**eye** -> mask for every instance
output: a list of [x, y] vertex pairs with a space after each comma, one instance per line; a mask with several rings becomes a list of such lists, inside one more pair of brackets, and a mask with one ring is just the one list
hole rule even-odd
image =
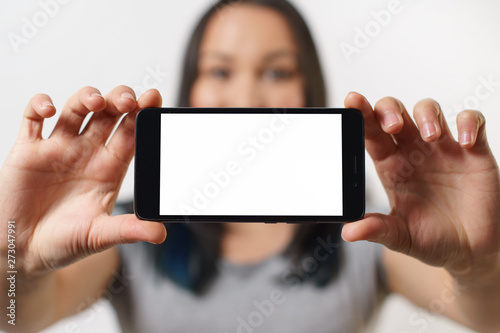
[[219, 80], [225, 80], [229, 78], [230, 76], [230, 71], [224, 68], [214, 68], [209, 71], [209, 76], [212, 78]]
[[292, 77], [293, 73], [287, 70], [279, 69], [268, 69], [263, 72], [263, 77], [266, 79], [273, 81], [286, 80]]

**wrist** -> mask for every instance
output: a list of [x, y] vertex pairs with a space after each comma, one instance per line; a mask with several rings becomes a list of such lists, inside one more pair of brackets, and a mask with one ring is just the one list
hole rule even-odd
[[482, 258], [482, 260], [477, 260], [467, 267], [459, 269], [448, 269], [449, 272], [458, 285], [468, 285], [472, 284], [478, 287], [485, 286], [492, 284], [497, 284], [500, 279], [500, 253], [496, 253], [488, 257]]

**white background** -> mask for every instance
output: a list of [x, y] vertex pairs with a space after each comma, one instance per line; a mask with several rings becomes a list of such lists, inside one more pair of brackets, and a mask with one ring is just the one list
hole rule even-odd
[[[454, 120], [456, 105], [467, 103], [480, 109], [486, 115], [489, 141], [497, 158], [500, 154], [500, 132], [495, 128], [499, 122], [500, 86], [493, 87], [486, 97], [481, 78], [500, 82], [500, 2], [493, 0], [468, 1], [464, 0], [400, 0], [402, 10], [384, 27], [348, 62], [339, 48], [342, 43], [353, 44], [357, 29], [363, 29], [374, 20], [372, 12], [387, 8], [389, 0], [293, 0], [308, 20], [318, 45], [328, 84], [329, 106], [340, 107], [347, 92], [355, 90], [365, 94], [372, 103], [387, 95], [395, 96], [403, 101], [409, 109], [421, 98], [432, 97], [439, 101], [448, 119]], [[163, 94], [165, 106], [175, 106], [182, 56], [187, 38], [196, 20], [212, 1], [208, 0], [175, 1], [75, 0], [60, 6], [58, 11], [16, 54], [8, 39], [9, 32], [20, 35], [24, 20], [31, 21], [42, 10], [39, 1], [2, 0], [0, 4], [0, 84], [1, 109], [0, 133], [2, 141], [0, 148], [0, 163], [4, 159], [15, 139], [25, 105], [35, 93], [42, 92], [50, 94], [59, 110], [70, 95], [85, 85], [93, 85], [105, 93], [120, 84], [130, 85], [139, 91], [152, 87], [158, 88]], [[451, 328], [438, 330], [434, 321], [428, 319], [423, 326], [411, 325], [409, 318], [412, 310], [405, 314], [398, 313], [393, 319], [380, 322], [397, 325], [390, 330], [387, 325], [381, 332], [430, 332], [434, 330], [451, 332]], [[371, 167], [367, 169], [369, 198], [375, 206], [384, 206], [387, 201]], [[133, 182], [129, 175], [122, 189], [120, 200], [131, 199]], [[48, 121], [45, 134], [49, 133], [55, 121]], [[150, 72], [161, 72], [152, 78]], [[395, 306], [400, 310], [406, 307]]]

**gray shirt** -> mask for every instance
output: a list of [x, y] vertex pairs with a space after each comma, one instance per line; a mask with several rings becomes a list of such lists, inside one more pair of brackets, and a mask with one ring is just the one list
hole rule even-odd
[[[238, 265], [222, 259], [218, 262], [219, 274], [207, 293], [200, 297], [179, 287], [159, 273], [155, 267], [152, 255], [145, 244], [120, 245], [122, 267], [114, 282], [110, 285], [111, 301], [116, 311], [124, 333], [189, 332], [244, 333], [271, 332], [357, 332], [362, 328], [379, 299], [382, 283], [380, 264], [381, 246], [366, 242], [342, 243], [342, 266], [338, 277], [324, 288], [318, 288], [312, 283], [299, 283], [293, 278], [286, 278], [291, 265], [288, 259], [280, 255], [273, 256], [259, 263], [250, 265]], [[325, 247], [303, 262], [300, 270], [306, 277], [315, 270], [318, 261], [329, 252], [325, 243]]]

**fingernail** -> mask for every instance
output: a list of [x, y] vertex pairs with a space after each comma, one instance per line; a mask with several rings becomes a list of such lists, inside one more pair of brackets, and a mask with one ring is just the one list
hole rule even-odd
[[99, 92], [95, 92], [90, 95], [92, 97], [103, 97]]
[[119, 96], [123, 99], [129, 99], [135, 102], [136, 101], [135, 97], [130, 93], [126, 92], [124, 93], [123, 93]]
[[51, 102], [47, 101], [46, 101], [42, 103], [42, 108], [53, 108], [54, 106]]
[[423, 135], [426, 139], [427, 138], [434, 136], [437, 133], [437, 129], [435, 125], [434, 124], [430, 122], [427, 122], [423, 124], [422, 131]]
[[399, 123], [399, 119], [397, 115], [393, 113], [386, 113], [384, 117], [384, 126], [388, 128], [393, 126]]
[[466, 132], [463, 132], [460, 136], [460, 144], [463, 145], [467, 145], [471, 143], [471, 137], [470, 133]]

